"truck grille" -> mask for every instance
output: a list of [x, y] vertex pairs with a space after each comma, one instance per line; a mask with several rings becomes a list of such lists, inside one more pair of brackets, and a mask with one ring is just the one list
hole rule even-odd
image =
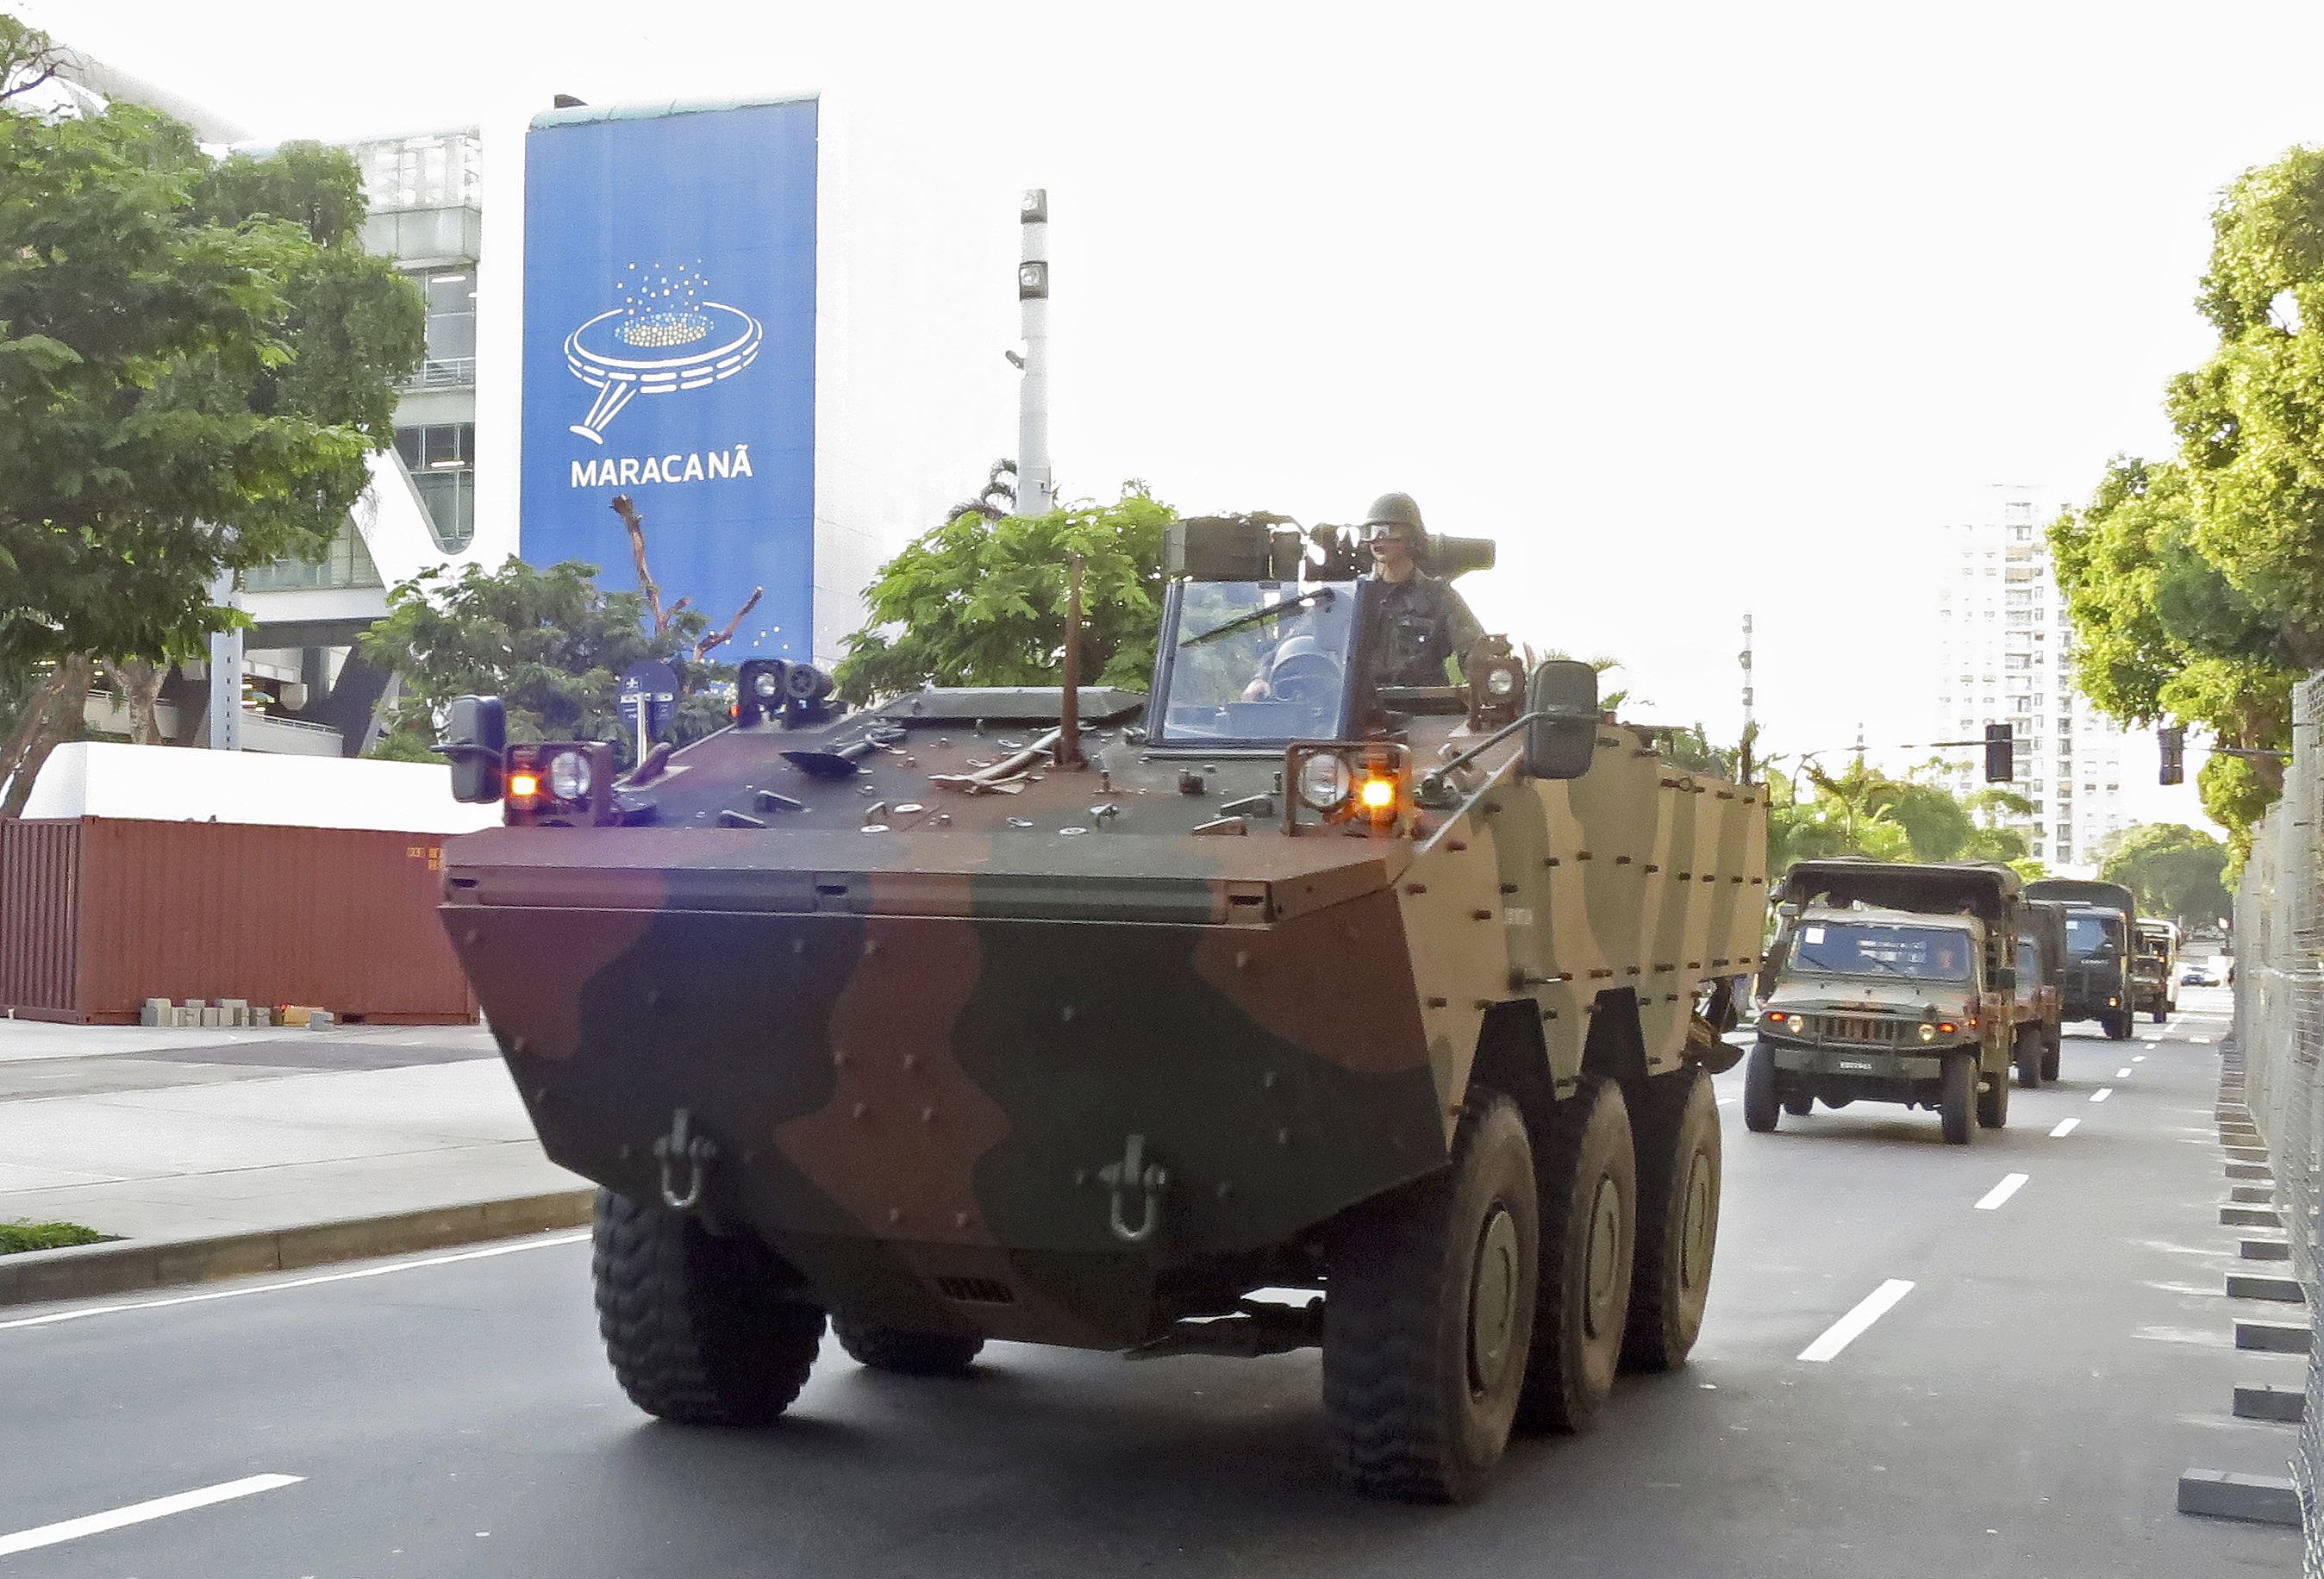
[[1903, 1044], [1916, 1029], [1892, 1018], [1851, 1014], [1825, 1014], [1812, 1017], [1812, 1032], [1821, 1039], [1837, 1043], [1886, 1046]]

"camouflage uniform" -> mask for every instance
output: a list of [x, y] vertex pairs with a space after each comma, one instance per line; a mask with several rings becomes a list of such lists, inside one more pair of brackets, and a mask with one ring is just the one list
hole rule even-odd
[[1464, 659], [1483, 631], [1459, 593], [1447, 582], [1417, 571], [1404, 582], [1386, 583], [1376, 596], [1377, 622], [1372, 637], [1374, 682], [1384, 687], [1439, 686], [1448, 683], [1445, 658]]

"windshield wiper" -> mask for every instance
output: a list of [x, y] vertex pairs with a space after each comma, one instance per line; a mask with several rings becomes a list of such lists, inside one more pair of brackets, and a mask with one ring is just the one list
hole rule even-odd
[[1328, 605], [1335, 597], [1334, 589], [1329, 586], [1316, 587], [1277, 604], [1260, 607], [1179, 642], [1176, 646], [1184, 648], [1201, 643], [1266, 619], [1277, 617], [1309, 604], [1321, 607]]

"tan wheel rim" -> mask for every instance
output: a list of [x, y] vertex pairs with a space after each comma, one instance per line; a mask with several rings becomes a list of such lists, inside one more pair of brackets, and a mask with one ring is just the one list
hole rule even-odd
[[1700, 1150], [1691, 1153], [1682, 1207], [1679, 1270], [1681, 1288], [1690, 1292], [1702, 1288], [1708, 1279], [1715, 1233], [1715, 1206], [1712, 1196], [1713, 1172], [1708, 1158]]
[[1621, 1227], [1620, 1191], [1612, 1177], [1600, 1177], [1594, 1194], [1589, 1220], [1584, 1308], [1584, 1326], [1590, 1336], [1598, 1337], [1610, 1327], [1618, 1293]]
[[1517, 1229], [1509, 1213], [1499, 1201], [1493, 1204], [1480, 1235], [1471, 1289], [1468, 1357], [1471, 1383], [1476, 1393], [1490, 1393], [1505, 1377], [1509, 1366], [1522, 1267]]

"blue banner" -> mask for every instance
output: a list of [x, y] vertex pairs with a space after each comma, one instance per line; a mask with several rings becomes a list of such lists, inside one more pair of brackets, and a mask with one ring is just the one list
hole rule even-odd
[[537, 117], [528, 136], [520, 554], [536, 567], [576, 559], [599, 566], [601, 586], [625, 591], [639, 586], [627, 531], [611, 501], [625, 494], [642, 518], [651, 568], [666, 606], [685, 596], [720, 630], [758, 587], [764, 594], [718, 658], [733, 661], [754, 651], [804, 660], [812, 657], [816, 259], [817, 105], [810, 100], [724, 107], [560, 111]]

